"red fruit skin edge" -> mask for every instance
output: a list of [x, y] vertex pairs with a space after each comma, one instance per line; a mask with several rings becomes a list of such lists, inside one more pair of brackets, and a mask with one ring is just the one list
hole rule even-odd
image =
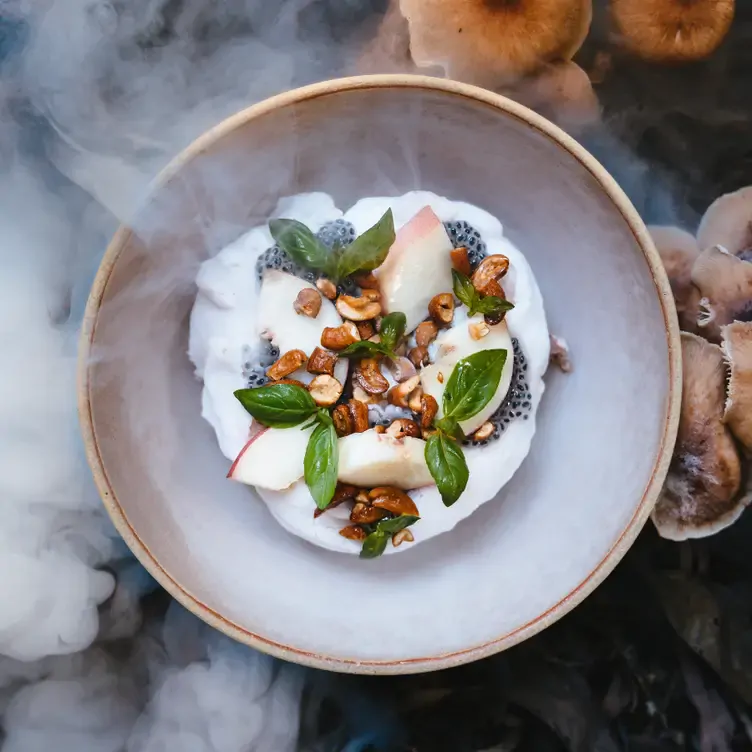
[[262, 435], [269, 429], [265, 427], [253, 435], [253, 427], [259, 424], [252, 424], [251, 429], [252, 436], [242, 449], [232, 464], [227, 474], [226, 478], [231, 479], [236, 468], [241, 459], [249, 447]]

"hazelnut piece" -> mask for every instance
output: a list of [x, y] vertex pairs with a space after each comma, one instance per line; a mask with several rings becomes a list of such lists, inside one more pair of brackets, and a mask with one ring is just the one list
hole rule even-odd
[[315, 377], [308, 386], [309, 392], [318, 406], [323, 407], [329, 407], [335, 404], [341, 396], [343, 391], [343, 386], [337, 379], [330, 375], [324, 374]]
[[333, 375], [337, 359], [336, 355], [321, 348], [317, 347], [312, 353], [308, 360], [307, 371], [312, 374], [322, 374]]
[[359, 363], [356, 369], [353, 377], [355, 382], [365, 391], [370, 394], [383, 394], [389, 388], [389, 384], [387, 380], [380, 371], [378, 361], [374, 358], [364, 358]]
[[321, 339], [321, 345], [325, 348], [330, 350], [339, 351], [360, 340], [360, 336], [356, 327], [353, 323], [348, 321], [336, 328], [328, 327], [324, 328]]
[[305, 353], [301, 350], [291, 350], [280, 357], [266, 372], [270, 380], [277, 381], [282, 379], [297, 370], [305, 364], [307, 359]]
[[299, 292], [293, 305], [297, 314], [312, 318], [316, 318], [320, 311], [322, 304], [321, 294], [316, 290], [305, 288]]
[[436, 325], [433, 321], [425, 321], [419, 324], [415, 332], [415, 337], [417, 346], [422, 347], [427, 347], [436, 337], [438, 333], [438, 329]]
[[337, 310], [343, 318], [352, 321], [366, 321], [372, 319], [381, 314], [381, 303], [377, 300], [373, 300], [371, 296], [364, 295], [358, 298], [347, 295], [340, 295], [335, 304]]
[[447, 325], [452, 322], [454, 315], [454, 299], [452, 293], [440, 293], [432, 298], [428, 306], [428, 311], [431, 317], [437, 322], [442, 325]]

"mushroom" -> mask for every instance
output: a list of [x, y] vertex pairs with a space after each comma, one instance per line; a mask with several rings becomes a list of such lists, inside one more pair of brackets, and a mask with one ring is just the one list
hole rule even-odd
[[629, 0], [611, 0], [611, 14], [621, 43], [634, 54], [645, 59], [660, 62], [686, 62], [705, 59], [719, 46], [728, 31], [734, 16], [735, 0]]
[[737, 500], [741, 479], [740, 459], [731, 434], [723, 422], [725, 395], [725, 363], [722, 349], [691, 333], [682, 333], [683, 372], [684, 384], [677, 441], [663, 492], [651, 516], [661, 537], [676, 540], [708, 536], [732, 524], [741, 514], [744, 504]]
[[409, 24], [411, 55], [419, 67], [440, 66], [448, 77], [493, 88], [511, 83], [539, 69], [553, 60], [570, 60], [579, 49], [588, 33], [592, 17], [592, 0], [477, 0], [400, 0], [400, 7]]
[[723, 419], [728, 427], [748, 452], [752, 453], [752, 322], [736, 322], [721, 328], [723, 347], [730, 370], [730, 375]]
[[698, 244], [703, 250], [715, 245], [719, 245], [746, 261], [752, 261], [752, 185], [722, 196], [715, 200], [706, 211], [702, 218], [697, 232]]
[[744, 261], [728, 253], [721, 246], [715, 246], [700, 254], [693, 267], [691, 277], [700, 294], [698, 324], [704, 336], [712, 342], [721, 342], [721, 327], [734, 321], [746, 321], [752, 318], [752, 263]]
[[692, 268], [700, 253], [697, 241], [689, 232], [673, 226], [649, 226], [648, 229], [660, 256], [669, 279], [675, 302], [681, 330], [696, 333], [700, 293], [692, 283], [691, 274]]

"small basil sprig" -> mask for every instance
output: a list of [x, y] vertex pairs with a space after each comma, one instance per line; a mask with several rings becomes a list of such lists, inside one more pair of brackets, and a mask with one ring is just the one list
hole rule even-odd
[[377, 268], [384, 262], [395, 239], [394, 223], [392, 210], [388, 209], [376, 224], [356, 238], [351, 244], [342, 250], [339, 256], [337, 267], [337, 276], [341, 279], [358, 272], [370, 272]]
[[327, 410], [321, 410], [317, 413], [318, 423], [309, 440], [304, 457], [304, 475], [306, 483], [319, 509], [325, 509], [332, 500], [337, 483], [338, 467], [338, 438], [331, 418]]
[[393, 360], [398, 358], [395, 349], [404, 335], [406, 327], [406, 315], [400, 312], [394, 312], [384, 317], [381, 321], [379, 333], [380, 342], [373, 342], [368, 340], [356, 342], [339, 352], [340, 357], [353, 358], [360, 358], [373, 357], [377, 355], [383, 355]]
[[315, 402], [307, 390], [294, 384], [274, 384], [252, 389], [240, 389], [233, 393], [249, 414], [264, 425], [275, 428], [289, 428], [299, 424], [316, 414], [318, 408]]
[[397, 517], [380, 521], [368, 527], [371, 531], [364, 540], [360, 554], [360, 558], [367, 559], [377, 558], [383, 554], [386, 548], [388, 542], [392, 535], [412, 525], [419, 520], [419, 517], [410, 515], [402, 515]]
[[479, 413], [492, 399], [498, 388], [508, 352], [504, 349], [482, 350], [457, 362], [447, 382], [442, 401], [444, 417], [435, 423], [437, 432], [427, 440], [425, 450], [426, 463], [440, 493], [445, 506], [452, 506], [466, 489], [469, 473], [463, 451], [458, 441], [463, 435], [458, 424]]
[[297, 220], [289, 219], [274, 219], [269, 222], [270, 233], [275, 241], [296, 264], [330, 275], [336, 269], [336, 263], [329, 248], [321, 242], [307, 226]]
[[456, 270], [452, 270], [454, 295], [468, 308], [468, 316], [473, 316], [479, 313], [486, 315], [497, 316], [514, 308], [513, 304], [507, 300], [496, 296], [482, 296], [476, 289], [470, 279]]

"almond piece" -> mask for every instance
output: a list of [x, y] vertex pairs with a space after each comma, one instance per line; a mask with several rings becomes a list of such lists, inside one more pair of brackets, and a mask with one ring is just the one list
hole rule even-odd
[[488, 439], [493, 434], [494, 430], [494, 426], [492, 422], [487, 422], [482, 424], [473, 435], [473, 441], [484, 441]]
[[411, 531], [407, 528], [404, 529], [392, 535], [392, 543], [394, 547], [398, 547], [404, 542], [414, 542], [414, 537]]
[[398, 440], [408, 437], [421, 438], [421, 432], [418, 424], [411, 420], [402, 418], [394, 420], [386, 430], [386, 434]]
[[348, 402], [348, 409], [349, 409], [353, 424], [353, 432], [358, 433], [366, 431], [369, 427], [368, 408], [366, 404], [356, 399], [350, 399]]
[[312, 318], [316, 318], [320, 311], [322, 304], [321, 294], [316, 290], [305, 288], [299, 292], [294, 303], [294, 310], [300, 315]]
[[501, 254], [495, 254], [486, 257], [479, 265], [472, 276], [472, 283], [479, 292], [483, 290], [489, 282], [498, 280], [507, 273], [509, 266], [509, 259], [505, 256]]
[[357, 541], [365, 540], [367, 535], [364, 529], [358, 525], [349, 525], [339, 531], [339, 534], [347, 539]]
[[454, 315], [454, 299], [452, 293], [442, 293], [433, 297], [429, 303], [428, 307], [428, 311], [430, 315], [438, 324], [447, 325], [452, 322]]
[[341, 396], [343, 391], [343, 386], [337, 379], [330, 375], [323, 374], [315, 377], [308, 386], [309, 393], [319, 407], [329, 407], [335, 404]]
[[291, 350], [283, 355], [268, 369], [266, 373], [269, 378], [274, 381], [280, 380], [302, 367], [306, 362], [307, 358], [304, 352], [300, 350]]
[[364, 295], [358, 298], [347, 295], [340, 295], [337, 299], [335, 305], [337, 310], [343, 318], [352, 321], [364, 321], [372, 319], [381, 314], [381, 303], [377, 300], [371, 299], [371, 296], [366, 296], [365, 293], [375, 291], [364, 291]]
[[378, 361], [374, 358], [364, 358], [358, 363], [353, 376], [354, 382], [360, 386], [365, 391], [370, 394], [379, 395], [387, 391], [389, 387], [389, 383], [379, 369]]
[[451, 250], [450, 252], [450, 256], [452, 264], [455, 270], [464, 275], [470, 278], [472, 271], [467, 248], [462, 247]]
[[307, 371], [312, 374], [322, 374], [333, 375], [336, 363], [338, 358], [335, 354], [321, 348], [317, 347], [312, 353], [308, 360]]
[[490, 333], [490, 329], [485, 320], [481, 322], [470, 323], [468, 326], [469, 335], [473, 340], [478, 341]]
[[436, 337], [438, 333], [438, 329], [436, 325], [433, 321], [424, 321], [416, 327], [415, 336], [417, 347], [427, 347]]
[[332, 412], [332, 419], [338, 436], [343, 437], [349, 435], [354, 432], [354, 426], [352, 417], [348, 406], [344, 405], [338, 405]]
[[369, 496], [372, 505], [379, 509], [383, 509], [397, 515], [404, 515], [419, 516], [419, 512], [417, 507], [411, 497], [403, 491], [399, 489], [391, 487], [377, 487], [370, 491]]
[[316, 281], [316, 288], [329, 300], [335, 300], [337, 295], [337, 289], [335, 284], [330, 280], [325, 278], [321, 278]]
[[339, 351], [360, 340], [360, 336], [356, 327], [352, 322], [346, 322], [337, 328], [328, 327], [324, 328], [321, 339], [321, 345], [325, 348], [330, 350]]

